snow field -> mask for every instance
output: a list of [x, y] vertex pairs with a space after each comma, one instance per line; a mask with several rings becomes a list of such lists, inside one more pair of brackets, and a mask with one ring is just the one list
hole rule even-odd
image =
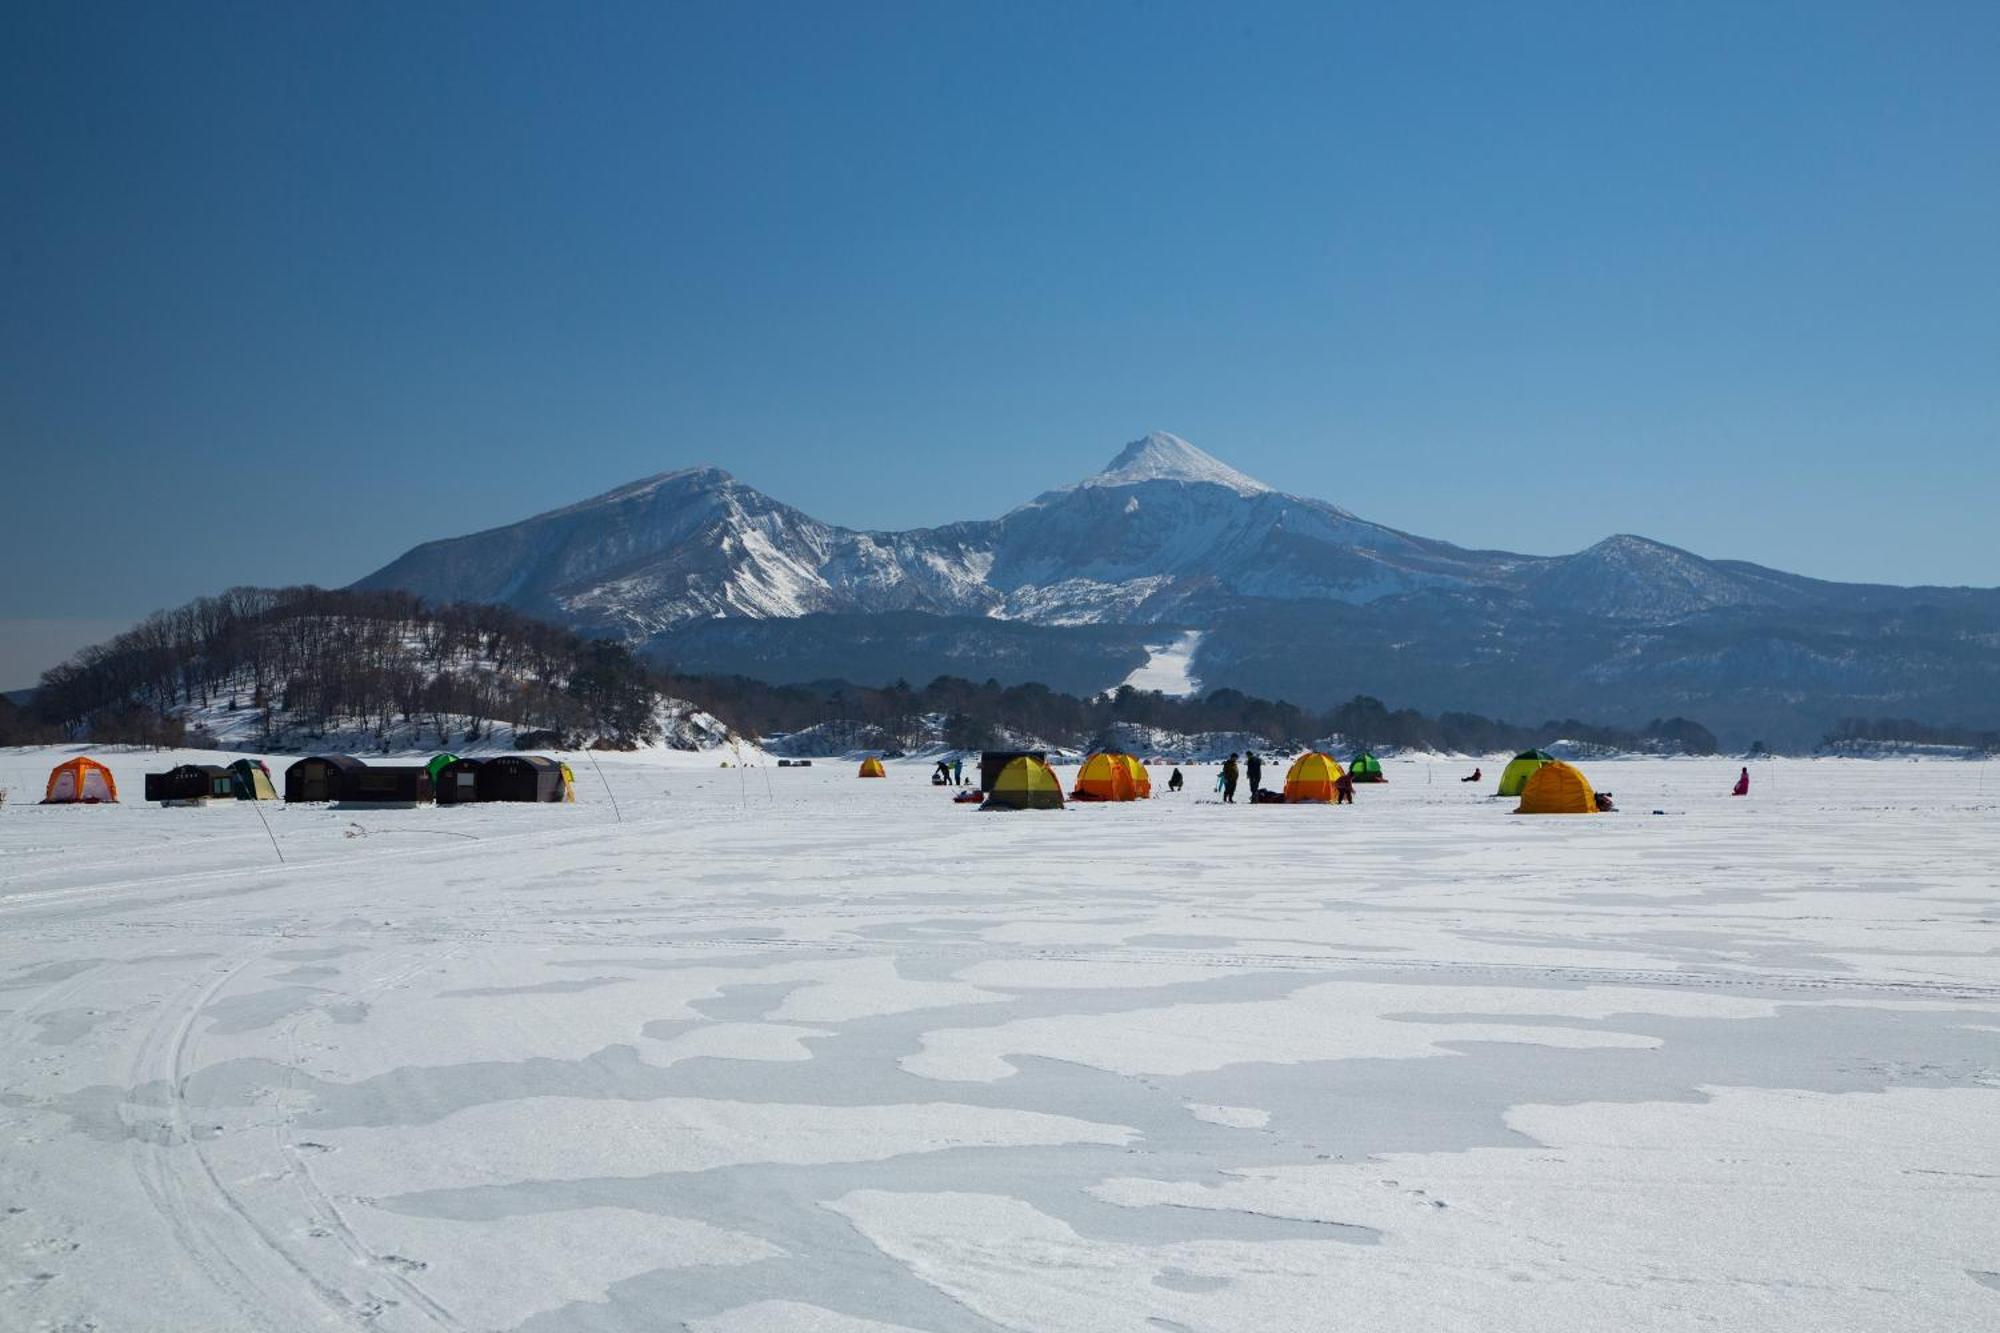
[[138, 803], [142, 772], [197, 755], [109, 754], [128, 804], [80, 809], [33, 806], [57, 750], [0, 751], [0, 1053], [0, 1328], [693, 1329], [711, 1331], [1209, 1330], [1350, 1328], [1967, 1330], [2000, 1315], [2000, 936], [1993, 907], [2000, 794], [1984, 764], [1774, 761], [1756, 766], [1750, 799], [1727, 798], [1734, 760], [1586, 763], [1624, 812], [1601, 818], [1518, 819], [1445, 761], [1400, 760], [1349, 809], [1217, 805], [1202, 767], [1179, 798], [1004, 816], [951, 807], [917, 760], [863, 783], [845, 766], [720, 768], [717, 754], [600, 756], [622, 820], [585, 762], [576, 805], [367, 811], [266, 807], [163, 809]]

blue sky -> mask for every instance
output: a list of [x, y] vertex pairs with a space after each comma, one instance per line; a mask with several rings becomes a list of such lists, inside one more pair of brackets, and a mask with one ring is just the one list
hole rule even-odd
[[1620, 530], [1830, 578], [2000, 584], [2000, 545], [1990, 536], [2000, 457], [2000, 5], [1928, 4], [1237, 6], [1150, 4], [427, 5], [11, 5], [0, 20], [0, 453], [0, 619], [102, 623], [242, 581], [344, 583], [422, 540], [506, 522], [659, 470], [711, 461], [829, 521], [886, 528], [991, 514], [1093, 469], [1147, 429], [1173, 430], [1266, 482], [1462, 544], [1562, 552]]

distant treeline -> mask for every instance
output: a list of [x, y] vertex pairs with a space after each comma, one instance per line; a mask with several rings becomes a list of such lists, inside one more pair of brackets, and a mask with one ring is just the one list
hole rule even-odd
[[259, 741], [361, 726], [385, 734], [400, 725], [433, 731], [440, 748], [490, 718], [549, 733], [547, 742], [631, 744], [645, 737], [661, 698], [686, 700], [745, 736], [760, 737], [836, 722], [860, 723], [910, 747], [922, 743], [941, 716], [947, 745], [982, 749], [1009, 733], [1082, 748], [1122, 724], [1184, 734], [1240, 732], [1294, 748], [1335, 734], [1359, 745], [1480, 753], [1524, 748], [1561, 738], [1629, 750], [1707, 754], [1718, 744], [1701, 724], [1675, 717], [1630, 730], [1562, 718], [1528, 727], [1460, 711], [1431, 716], [1362, 696], [1324, 712], [1220, 689], [1199, 697], [1170, 697], [1127, 687], [1089, 698], [1034, 684], [1010, 685], [942, 676], [919, 688], [902, 681], [878, 688], [839, 682], [776, 686], [739, 676], [678, 675], [653, 668], [618, 642], [588, 638], [492, 605], [430, 605], [407, 593], [240, 588], [163, 613], [45, 673], [29, 709], [0, 708], [0, 744], [80, 738], [155, 745], [193, 743], [181, 716], [193, 709], [252, 710]]
[[671, 693], [690, 699], [747, 734], [762, 736], [836, 722], [858, 722], [908, 746], [924, 738], [926, 716], [944, 716], [944, 742], [957, 748], [985, 748], [1003, 732], [1031, 735], [1065, 746], [1086, 747], [1121, 724], [1184, 734], [1241, 732], [1295, 748], [1335, 734], [1371, 748], [1425, 748], [1475, 753], [1520, 749], [1563, 738], [1618, 748], [1694, 754], [1715, 753], [1718, 742], [1703, 725], [1681, 718], [1657, 720], [1640, 729], [1610, 727], [1568, 719], [1528, 727], [1459, 711], [1430, 716], [1361, 695], [1329, 711], [1313, 711], [1223, 688], [1198, 697], [1173, 697], [1123, 686], [1107, 695], [1086, 697], [1056, 692], [1038, 684], [1009, 685], [943, 676], [918, 689], [903, 681], [881, 688], [858, 687], [845, 682], [774, 686], [742, 677], [669, 677]]
[[1905, 744], [1951, 746], [2000, 753], [2000, 731], [1927, 724], [1910, 719], [1878, 718], [1872, 719], [1848, 718], [1842, 720], [1826, 734], [1823, 743], [1829, 749], [1858, 744]]

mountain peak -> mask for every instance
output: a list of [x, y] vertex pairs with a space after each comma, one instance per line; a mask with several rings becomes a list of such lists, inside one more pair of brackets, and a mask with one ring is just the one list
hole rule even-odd
[[1079, 484], [1083, 486], [1119, 486], [1159, 480], [1203, 483], [1223, 486], [1245, 496], [1270, 491], [1270, 487], [1240, 472], [1179, 437], [1166, 432], [1154, 432], [1125, 446], [1104, 470]]

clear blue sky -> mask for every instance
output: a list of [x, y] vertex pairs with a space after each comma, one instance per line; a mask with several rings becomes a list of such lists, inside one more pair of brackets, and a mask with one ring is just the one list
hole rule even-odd
[[1108, 4], [11, 4], [0, 18], [0, 561], [0, 618], [129, 617], [236, 581], [344, 583], [421, 540], [505, 522], [658, 470], [711, 461], [824, 519], [898, 527], [990, 514], [1100, 465], [1146, 429], [1172, 429], [1267, 482], [1460, 543], [1561, 552], [1621, 530], [1831, 578], [1996, 584], [2000, 567], [2000, 4], [1273, 5]]

